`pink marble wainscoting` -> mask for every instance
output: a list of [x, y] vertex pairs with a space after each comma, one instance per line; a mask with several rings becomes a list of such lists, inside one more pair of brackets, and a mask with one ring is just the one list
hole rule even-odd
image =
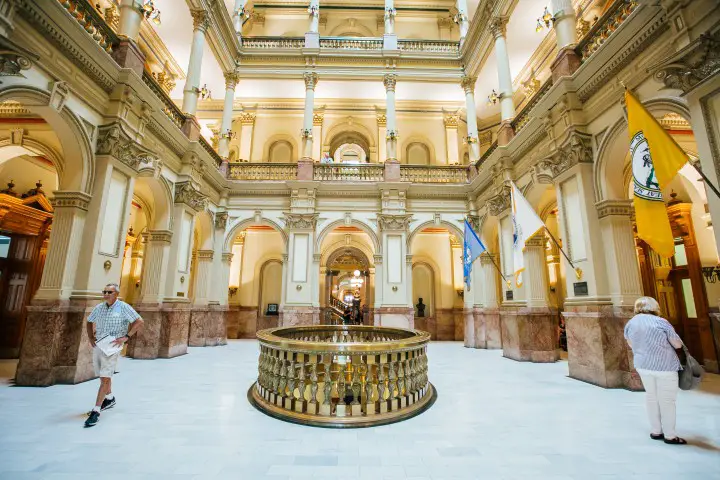
[[159, 358], [173, 358], [187, 353], [189, 328], [191, 313], [191, 304], [183, 302], [176, 303], [164, 303], [161, 310], [162, 318], [162, 324], [158, 354]]
[[286, 307], [280, 312], [279, 319], [279, 325], [284, 326], [317, 325], [320, 324], [320, 307]]
[[496, 308], [494, 309], [482, 309], [481, 313], [485, 327], [486, 341], [486, 349], [503, 349], [503, 341], [500, 317], [500, 310]]
[[465, 316], [464, 309], [460, 308], [454, 308], [453, 311], [454, 335], [453, 340], [458, 341], [464, 341], [465, 333]]
[[188, 346], [199, 347], [225, 345], [227, 342], [226, 317], [227, 309], [218, 305], [210, 305], [201, 307], [193, 307], [191, 312], [188, 341]]
[[87, 337], [85, 323], [91, 309], [97, 301], [73, 300], [71, 301], [34, 301], [27, 308], [26, 328], [15, 380], [17, 385], [30, 386], [47, 386], [59, 383], [76, 384], [95, 377], [92, 362], [92, 349]]
[[450, 341], [455, 340], [455, 328], [454, 309], [435, 309], [436, 327], [436, 340], [441, 341]]
[[126, 355], [129, 357], [139, 359], [154, 359], [159, 357], [159, 351], [163, 320], [163, 316], [161, 312], [162, 304], [136, 304], [133, 307], [144, 321], [143, 328], [130, 339], [127, 346]]
[[423, 331], [428, 332], [428, 318], [430, 317], [420, 317], [416, 316], [415, 315], [414, 320], [415, 329]]
[[414, 315], [415, 316], [413, 307], [378, 307], [374, 309], [374, 325], [400, 328], [415, 329]]
[[568, 306], [563, 313], [565, 320], [568, 349], [569, 377], [607, 388], [623, 388], [636, 391], [643, 389], [641, 381], [633, 367], [632, 352], [624, 338], [624, 326], [633, 314], [631, 307], [620, 308], [609, 305], [590, 305], [588, 306]]
[[471, 308], [467, 308], [463, 310], [464, 322], [464, 346], [470, 348], [483, 348], [478, 346], [478, 342], [477, 333], [482, 333], [484, 338], [484, 332], [479, 332], [475, 320], [475, 309]]
[[538, 363], [550, 363], [558, 360], [557, 343], [557, 313], [551, 309], [545, 308], [521, 308], [503, 307], [501, 311], [502, 345], [504, 357], [520, 361], [526, 361]]
[[[270, 328], [275, 328], [280, 326], [280, 317], [277, 315], [263, 315], [256, 318], [256, 332], [262, 330]], [[254, 333], [253, 336], [254, 339]]]

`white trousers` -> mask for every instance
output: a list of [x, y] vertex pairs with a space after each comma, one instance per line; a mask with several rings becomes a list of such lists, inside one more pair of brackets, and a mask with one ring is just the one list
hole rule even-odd
[[676, 399], [679, 388], [678, 383], [678, 372], [672, 371], [654, 371], [641, 369], [637, 369], [646, 392], [647, 412], [652, 434], [658, 434], [663, 433], [666, 439], [671, 439], [676, 437]]

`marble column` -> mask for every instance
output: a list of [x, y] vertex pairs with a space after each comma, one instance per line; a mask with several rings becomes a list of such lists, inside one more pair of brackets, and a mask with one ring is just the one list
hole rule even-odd
[[[313, 154], [313, 121], [314, 99], [314, 90], [318, 82], [318, 75], [314, 72], [304, 72], [305, 92], [305, 98], [303, 124], [303, 128], [301, 132], [302, 148], [301, 162], [313, 163], [312, 152]], [[307, 180], [312, 180], [312, 172], [311, 170], [309, 178], [301, 178]], [[298, 175], [300, 178], [300, 166]], [[310, 165], [310, 170], [313, 168]]]
[[383, 80], [386, 91], [386, 163], [398, 163], [397, 154], [397, 147], [398, 135], [395, 104], [395, 90], [397, 78], [395, 74], [385, 74]]
[[467, 135], [466, 140], [468, 147], [469, 158], [471, 164], [475, 164], [480, 158], [478, 141], [477, 116], [474, 97], [474, 93], [476, 78], [463, 75], [461, 81], [461, 85], [465, 93], [467, 125]]
[[322, 155], [322, 130], [324, 118], [324, 113], [314, 113], [313, 118], [313, 129], [312, 127], [313, 142], [312, 157], [314, 161], [319, 161]]
[[387, 129], [386, 118], [385, 114], [378, 113], [376, 116], [377, 121], [378, 135], [378, 163], [383, 163], [387, 160], [386, 141]]
[[491, 20], [490, 28], [495, 40], [495, 51], [498, 75], [498, 82], [501, 112], [501, 123], [498, 133], [498, 145], [501, 146], [507, 145], [514, 135], [514, 133], [511, 122], [515, 115], [515, 109], [513, 101], [512, 78], [510, 68], [506, 37], [507, 17], [496, 17]]
[[312, 49], [319, 49], [319, 29], [320, 9], [319, 0], [310, 0], [310, 4], [308, 8], [308, 13], [310, 17], [309, 29], [305, 36], [305, 48]]
[[229, 153], [229, 147], [232, 123], [233, 107], [235, 95], [235, 90], [239, 77], [237, 72], [225, 72], [225, 83], [226, 87], [220, 131], [220, 137], [218, 147], [218, 153], [223, 159], [221, 168], [227, 169]]
[[210, 305], [211, 290], [218, 289], [217, 282], [212, 278], [214, 250], [198, 250], [196, 254], [197, 263], [195, 268], [194, 293], [193, 305], [190, 319], [188, 341], [188, 346], [214, 346], [224, 344], [226, 336], [224, 316], [217, 303]]
[[191, 10], [191, 14], [193, 18], [193, 36], [187, 73], [186, 81], [183, 92], [183, 96], [182, 111], [190, 116], [194, 116], [196, 112], [201, 78], [202, 62], [203, 51], [205, 42], [205, 34], [209, 26], [209, 14], [204, 10]]
[[460, 42], [461, 46], [464, 42], [469, 28], [469, 20], [467, 2], [466, 0], [456, 0], [456, 7], [458, 12], [455, 17], [455, 22], [458, 24], [460, 32]]
[[[257, 115], [253, 112], [243, 112], [240, 116], [241, 129], [240, 134], [238, 159], [242, 162], [247, 162], [251, 161], [254, 124]], [[266, 158], [261, 160], [267, 160]]]
[[553, 20], [558, 50], [558, 55], [551, 65], [552, 79], [554, 84], [560, 77], [567, 76], [571, 76], [579, 67], [581, 63], [580, 58], [575, 52], [575, 47], [577, 40], [576, 26], [577, 20], [575, 11], [573, 8], [571, 0], [552, 0], [551, 5], [553, 16]]
[[494, 264], [499, 264], [499, 255], [495, 254], [482, 254], [479, 260], [481, 270], [482, 288], [482, 307], [475, 310], [475, 319], [476, 329], [475, 336], [477, 348], [498, 349], [502, 348], [502, 341], [499, 306], [497, 296], [499, 275]]
[[383, 50], [398, 50], [397, 37], [394, 30], [396, 13], [397, 12], [394, 6], [394, 0], [385, 0], [384, 26], [383, 45]]
[[445, 127], [446, 149], [447, 163], [451, 165], [461, 164], [460, 163], [459, 143], [458, 134], [459, 115], [448, 115], [444, 117], [443, 122]]

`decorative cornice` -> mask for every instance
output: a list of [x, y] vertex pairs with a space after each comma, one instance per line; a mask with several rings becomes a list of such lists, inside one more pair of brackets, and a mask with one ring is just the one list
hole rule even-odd
[[666, 87], [680, 90], [686, 94], [693, 90], [696, 86], [720, 72], [720, 30], [712, 34], [704, 34], [669, 59], [650, 69], [655, 71], [655, 78], [664, 83]]
[[598, 213], [598, 217], [601, 219], [608, 216], [622, 216], [630, 218], [633, 213], [633, 209], [632, 200], [605, 200], [595, 204]]
[[207, 204], [207, 197], [203, 194], [189, 181], [175, 183], [175, 194], [174, 199], [175, 203], [184, 204], [197, 212], [199, 212], [205, 209]]
[[556, 152], [538, 163], [539, 169], [550, 171], [554, 179], [567, 170], [580, 163], [593, 163], [592, 136], [578, 132], [572, 132], [564, 144], [556, 150]]
[[377, 222], [378, 226], [381, 231], [407, 231], [413, 214], [401, 214], [397, 215], [393, 214], [383, 214], [379, 213], [377, 216]]
[[101, 155], [110, 155], [126, 165], [135, 171], [139, 171], [142, 164], [156, 165], [159, 161], [157, 155], [151, 152], [147, 149], [136, 143], [124, 129], [119, 121], [99, 127], [99, 138], [97, 142], [96, 154]]
[[314, 230], [317, 224], [318, 218], [318, 214], [314, 213], [285, 213], [283, 219], [286, 229], [291, 230]]
[[228, 212], [226, 211], [218, 211], [220, 212], [216, 212], [214, 224], [216, 229], [221, 230], [225, 230], [227, 225], [228, 219]]

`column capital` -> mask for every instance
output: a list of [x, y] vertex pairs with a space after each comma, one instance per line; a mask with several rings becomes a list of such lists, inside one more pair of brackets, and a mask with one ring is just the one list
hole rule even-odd
[[387, 122], [387, 119], [385, 114], [377, 114], [376, 119], [377, 117], [377, 123], [379, 127], [385, 127]]
[[91, 196], [85, 192], [77, 191], [57, 191], [53, 193], [53, 197], [51, 203], [54, 209], [63, 208], [74, 208], [87, 211], [89, 207]]
[[478, 78], [474, 77], [462, 75], [460, 84], [466, 94], [474, 94], [475, 85]]
[[182, 182], [179, 182], [175, 184], [174, 204], [185, 204], [193, 210], [197, 212], [204, 211], [208, 200], [206, 195], [202, 194], [200, 190], [193, 185], [190, 181], [186, 181]]
[[224, 73], [225, 83], [226, 89], [235, 89], [240, 80], [239, 72], [235, 71], [234, 71]]
[[397, 76], [394, 74], [389, 73], [391, 74], [385, 74], [383, 78], [383, 82], [386, 89], [386, 92], [393, 91], [394, 93], [397, 80]]
[[216, 229], [225, 231], [228, 220], [228, 211], [220, 211], [215, 213], [214, 225]]
[[313, 125], [316, 126], [322, 126], [324, 119], [324, 113], [314, 113], [313, 116]]
[[495, 254], [486, 253], [485, 255], [481, 255], [480, 258], [481, 265], [486, 266], [494, 266], [496, 261], [498, 260], [498, 256], [499, 255]]
[[632, 215], [633, 209], [632, 200], [604, 200], [595, 204], [598, 214], [598, 218], [601, 219], [608, 216], [622, 216], [630, 218]]
[[490, 28], [491, 32], [496, 39], [500, 37], [506, 37], [506, 28], [509, 18], [505, 16], [496, 16], [491, 19], [490, 24]]
[[228, 263], [230, 263], [231, 262], [233, 257], [233, 253], [228, 252], [224, 252], [223, 254], [222, 252], [222, 261]]
[[170, 244], [173, 236], [173, 232], [169, 230], [152, 230], [148, 232], [147, 241], [149, 243], [163, 243]]
[[306, 90], [314, 90], [319, 80], [316, 72], [304, 72], [303, 76], [305, 84]]
[[545, 248], [545, 243], [544, 232], [539, 232], [525, 241], [525, 247], [528, 248], [532, 247], [539, 248]]
[[256, 117], [256, 113], [252, 112], [242, 112], [239, 117], [240, 120], [242, 125], [254, 125], [254, 124]]
[[207, 11], [203, 9], [194, 9], [190, 11], [193, 21], [193, 26], [194, 30], [199, 30], [205, 33], [209, 27], [209, 15]]
[[446, 128], [457, 128], [459, 124], [459, 115], [453, 114], [449, 115], [446, 115], [443, 120], [443, 122]]
[[200, 260], [209, 261], [213, 259], [214, 255], [214, 251], [212, 250], [197, 250], [196, 254], [196, 258], [197, 258], [199, 262]]

